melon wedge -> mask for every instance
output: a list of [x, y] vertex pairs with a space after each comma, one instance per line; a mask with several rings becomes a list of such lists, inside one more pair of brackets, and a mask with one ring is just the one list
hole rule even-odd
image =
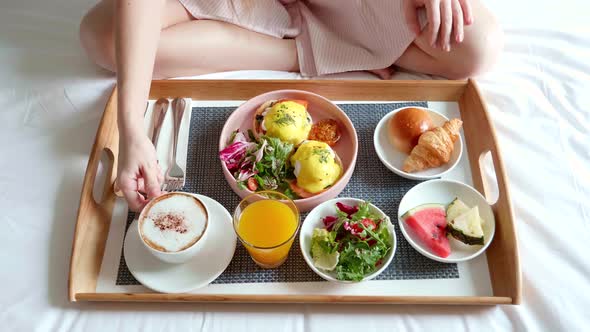
[[446, 210], [446, 218], [447, 224], [448, 224], [456, 218], [461, 215], [468, 211], [469, 211], [470, 207], [466, 205], [463, 201], [456, 197], [449, 205]]
[[479, 214], [478, 206], [475, 206], [455, 218], [448, 223], [447, 230], [453, 237], [462, 242], [469, 245], [484, 245], [484, 234], [482, 226], [483, 221]]

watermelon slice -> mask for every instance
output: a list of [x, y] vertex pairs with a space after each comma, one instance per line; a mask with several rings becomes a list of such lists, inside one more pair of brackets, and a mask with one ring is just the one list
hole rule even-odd
[[420, 239], [423, 244], [425, 245], [438, 256], [444, 258], [448, 257], [451, 252], [450, 244], [446, 234], [446, 228], [447, 224], [446, 219], [445, 206], [440, 204], [425, 204], [416, 207], [405, 213], [402, 218], [405, 222]]

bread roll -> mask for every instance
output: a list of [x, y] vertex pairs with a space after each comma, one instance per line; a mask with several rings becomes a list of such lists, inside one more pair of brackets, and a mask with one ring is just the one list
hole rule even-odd
[[427, 111], [419, 108], [406, 108], [396, 113], [388, 122], [388, 134], [390, 142], [395, 148], [404, 153], [409, 154], [418, 143], [419, 137], [425, 132], [433, 128], [432, 121]]

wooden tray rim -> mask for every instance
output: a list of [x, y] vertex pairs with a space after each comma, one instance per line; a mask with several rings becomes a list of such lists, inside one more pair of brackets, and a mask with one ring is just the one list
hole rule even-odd
[[[90, 155], [83, 184], [72, 249], [68, 287], [69, 301], [190, 302], [295, 303], [360, 303], [389, 304], [453, 304], [478, 305], [521, 304], [521, 276], [515, 226], [506, 175], [494, 128], [479, 90], [475, 81], [447, 81], [427, 80], [405, 81], [341, 80], [155, 80], [151, 86], [149, 98], [184, 96], [199, 100], [245, 100], [264, 92], [283, 89], [295, 89], [311, 91], [333, 100], [400, 101], [424, 100], [429, 101], [458, 101], [463, 120], [466, 124], [464, 129], [468, 148], [474, 187], [487, 196], [490, 186], [481, 176], [481, 160], [484, 152], [491, 152], [500, 194], [496, 203], [492, 205], [496, 217], [497, 229], [495, 239], [486, 252], [494, 296], [372, 296], [310, 295], [178, 294], [146, 293], [95, 293], [96, 285], [103, 257], [115, 199], [113, 188], [116, 172], [118, 148], [117, 109], [117, 90], [115, 86], [105, 108]], [[92, 196], [100, 156], [105, 151], [112, 165], [108, 171], [101, 200], [97, 203]], [[478, 128], [470, 128], [467, 123], [474, 123]], [[495, 265], [493, 270], [490, 261]]]

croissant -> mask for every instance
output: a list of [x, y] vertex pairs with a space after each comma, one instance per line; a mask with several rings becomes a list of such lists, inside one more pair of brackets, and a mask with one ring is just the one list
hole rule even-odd
[[444, 123], [442, 127], [437, 127], [422, 134], [419, 139], [417, 145], [412, 149], [411, 153], [404, 162], [403, 171], [410, 173], [420, 171], [426, 169], [438, 167], [449, 162], [454, 146], [455, 141], [458, 139], [460, 130], [462, 125], [462, 121], [458, 119], [453, 119]]

